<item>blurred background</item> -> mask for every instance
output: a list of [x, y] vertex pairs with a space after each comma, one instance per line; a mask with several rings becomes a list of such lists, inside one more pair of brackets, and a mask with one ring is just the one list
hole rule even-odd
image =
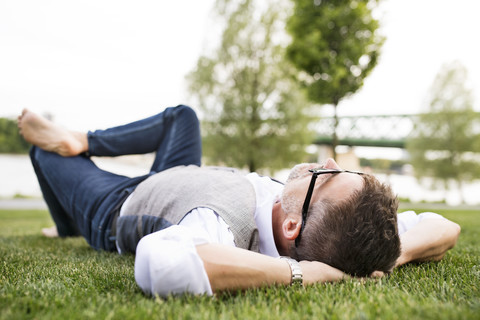
[[[452, 205], [480, 203], [479, 163], [480, 145], [479, 101], [480, 87], [480, 48], [477, 43], [480, 5], [477, 1], [413, 0], [353, 1], [301, 0], [255, 1], [251, 0], [103, 1], [60, 1], [6, 0], [0, 2], [0, 187], [0, 198], [41, 196], [22, 142], [15, 136], [12, 122], [23, 108], [28, 108], [74, 130], [83, 131], [114, 126], [149, 116], [173, 105], [188, 104], [197, 111], [202, 121], [205, 163], [229, 165], [276, 176], [284, 180], [293, 163], [322, 161], [327, 157], [335, 157], [343, 168], [368, 170], [391, 185], [403, 201], [446, 203]], [[131, 176], [146, 172], [152, 159], [147, 155], [95, 160], [101, 167]]]

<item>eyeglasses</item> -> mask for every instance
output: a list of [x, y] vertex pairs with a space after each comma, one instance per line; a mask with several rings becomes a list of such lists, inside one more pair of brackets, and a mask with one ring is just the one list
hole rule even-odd
[[315, 184], [318, 175], [327, 174], [350, 173], [354, 174], [363, 175], [364, 173], [356, 171], [343, 170], [331, 169], [319, 168], [315, 168], [308, 171], [312, 173], [312, 177], [310, 183], [304, 203], [302, 209], [302, 221], [301, 228], [299, 234], [295, 240], [295, 246], [298, 247], [306, 222], [308, 214], [309, 207]]

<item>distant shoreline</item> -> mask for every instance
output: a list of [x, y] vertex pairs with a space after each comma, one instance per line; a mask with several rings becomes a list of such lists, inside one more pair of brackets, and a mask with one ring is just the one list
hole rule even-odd
[[[376, 174], [380, 181], [384, 182], [391, 185], [393, 190], [399, 198], [405, 201], [410, 200], [412, 204], [402, 204], [402, 207], [433, 208], [441, 207], [450, 208], [475, 208], [480, 207], [478, 196], [478, 190], [480, 190], [480, 180], [475, 181], [464, 186], [463, 195], [464, 199], [468, 205], [460, 205], [460, 199], [458, 190], [430, 189], [422, 185], [413, 176], [391, 174], [393, 175]], [[29, 158], [27, 155], [12, 155], [0, 154], [0, 195], [0, 199], [15, 199], [16, 195], [24, 196], [28, 199], [42, 199], [42, 194], [37, 179]], [[113, 158], [104, 157], [100, 158], [92, 158], [98, 166], [105, 170], [131, 177], [147, 174], [153, 161], [153, 154], [138, 156], [128, 156]], [[283, 170], [274, 177], [282, 181], [288, 174], [288, 170]], [[447, 202], [446, 206], [438, 202]]]
[[48, 208], [45, 202], [42, 198], [31, 198], [27, 199], [23, 198], [12, 198], [10, 199], [4, 198], [0, 200], [0, 209], [5, 210], [25, 210], [32, 209], [47, 210]]
[[[42, 198], [0, 198], [0, 210], [49, 210], [46, 204]], [[445, 204], [437, 203], [417, 203], [401, 202], [399, 206], [399, 212], [409, 209], [414, 209], [418, 211], [423, 210], [427, 211], [444, 210], [467, 210], [478, 211], [480, 214], [480, 205], [459, 205], [453, 206]]]

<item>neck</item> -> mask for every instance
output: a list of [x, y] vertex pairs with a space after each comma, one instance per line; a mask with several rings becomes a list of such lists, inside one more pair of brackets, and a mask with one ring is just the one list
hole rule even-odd
[[281, 207], [281, 203], [277, 201], [274, 205], [272, 209], [272, 227], [275, 244], [278, 251], [280, 255], [288, 255], [287, 245], [285, 244], [285, 240], [283, 236], [282, 229], [282, 224], [284, 220], [284, 213]]

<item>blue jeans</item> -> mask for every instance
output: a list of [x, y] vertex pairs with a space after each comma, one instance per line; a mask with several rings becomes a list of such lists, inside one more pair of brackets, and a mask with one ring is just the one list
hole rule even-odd
[[[178, 165], [201, 165], [201, 141], [199, 124], [195, 112], [187, 106], [180, 106], [168, 108], [154, 116], [125, 125], [103, 130], [98, 130], [87, 134], [89, 146], [87, 154], [71, 157], [63, 157], [55, 153], [48, 152], [33, 146], [30, 155], [43, 195], [61, 237], [82, 235], [93, 248], [111, 251], [115, 249], [115, 243], [110, 235], [114, 213], [138, 184], [153, 174]], [[132, 178], [116, 174], [100, 169], [90, 160], [89, 156], [115, 156], [156, 152], [155, 160], [148, 174]]]

